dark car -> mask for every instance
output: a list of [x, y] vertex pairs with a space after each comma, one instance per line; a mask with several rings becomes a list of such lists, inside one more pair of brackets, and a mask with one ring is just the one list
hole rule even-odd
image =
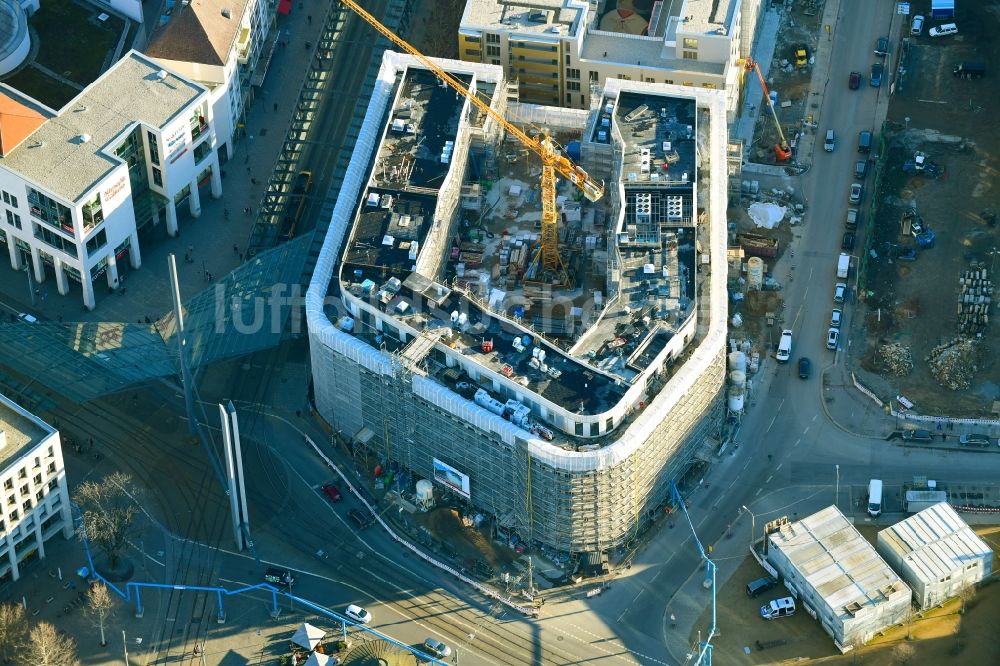
[[337, 502], [341, 501], [342, 497], [340, 492], [337, 486], [333, 484], [329, 483], [325, 484], [321, 487], [322, 492], [333, 502]]
[[370, 525], [370, 519], [365, 513], [357, 509], [351, 509], [348, 513], [348, 517], [354, 522], [359, 529], [363, 529]]
[[800, 357], [798, 364], [798, 371], [800, 379], [805, 379], [809, 378], [811, 371], [811, 363], [809, 359], [805, 357]]
[[882, 63], [876, 63], [871, 66], [870, 83], [871, 87], [880, 87], [882, 80], [884, 71], [884, 67]]
[[902, 439], [905, 441], [910, 441], [929, 442], [933, 441], [933, 434], [931, 431], [924, 429], [917, 429], [915, 430], [905, 430], [902, 434]]
[[874, 52], [876, 56], [884, 57], [888, 54], [889, 46], [889, 41], [888, 37], [881, 36], [877, 40]]
[[982, 434], [964, 434], [960, 436], [959, 444], [963, 446], [978, 447], [987, 447], [991, 446], [992, 440], [988, 435]]
[[855, 178], [859, 179], [863, 179], [866, 177], [868, 164], [867, 160], [858, 160], [855, 162], [854, 173]]
[[746, 586], [746, 592], [747, 596], [753, 598], [766, 591], [771, 589], [777, 585], [778, 581], [773, 577], [769, 576], [765, 576], [749, 582]]
[[842, 239], [842, 250], [853, 250], [855, 245], [855, 234], [851, 232], [844, 232]]
[[853, 90], [857, 90], [860, 86], [862, 76], [860, 72], [852, 71], [849, 76], [849, 89]]

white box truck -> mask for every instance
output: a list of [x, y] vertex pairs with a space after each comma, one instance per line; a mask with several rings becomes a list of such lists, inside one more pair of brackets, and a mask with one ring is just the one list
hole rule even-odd
[[850, 256], [846, 253], [841, 253], [839, 256], [837, 266], [837, 278], [845, 279], [848, 277], [850, 266]]
[[792, 346], [792, 332], [789, 328], [782, 331], [776, 355], [777, 362], [786, 362], [789, 360]]
[[868, 512], [871, 517], [876, 518], [882, 513], [882, 495], [883, 485], [881, 480], [875, 479], [870, 480], [868, 495]]

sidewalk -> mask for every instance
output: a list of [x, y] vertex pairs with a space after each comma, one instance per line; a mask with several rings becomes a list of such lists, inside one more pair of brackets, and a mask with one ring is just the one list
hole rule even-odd
[[[26, 276], [11, 269], [9, 261], [0, 261], [0, 293], [5, 301], [25, 312], [34, 312], [47, 319], [62, 321], [92, 321], [143, 322], [146, 317], [156, 320], [172, 308], [167, 265], [167, 254], [176, 254], [182, 298], [186, 300], [210, 285], [205, 273], [211, 273], [213, 280], [220, 279], [242, 263], [240, 253], [245, 252], [254, 218], [241, 212], [248, 206], [257, 211], [267, 180], [281, 148], [312, 52], [303, 47], [306, 42], [315, 44], [322, 29], [322, 7], [315, 7], [311, 23], [301, 3], [287, 16], [279, 16], [276, 26], [287, 46], [276, 50], [263, 85], [247, 108], [246, 125], [248, 136], [234, 143], [233, 157], [221, 166], [223, 195], [220, 199], [213, 199], [208, 186], [201, 188], [201, 215], [196, 219], [191, 217], [187, 204], [178, 207], [179, 236], [169, 238], [162, 223], [140, 238], [142, 267], [134, 271], [126, 260], [117, 263], [126, 293], [110, 293], [103, 278], [94, 282], [96, 307], [91, 313], [84, 309], [80, 285], [69, 279], [70, 291], [65, 297], [58, 294], [51, 269], [45, 281], [35, 285], [39, 292], [33, 306]], [[191, 252], [193, 263], [184, 263], [184, 254]], [[229, 219], [223, 213], [228, 209]]]

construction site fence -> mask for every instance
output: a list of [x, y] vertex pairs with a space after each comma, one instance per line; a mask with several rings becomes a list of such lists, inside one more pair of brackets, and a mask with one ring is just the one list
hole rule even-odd
[[870, 389], [858, 380], [854, 372], [851, 372], [852, 382], [857, 390], [871, 399], [889, 415], [902, 420], [937, 424], [937, 423], [969, 426], [1000, 427], [1000, 419], [971, 418], [925, 415], [915, 413], [909, 410], [902, 410], [894, 407], [891, 400], [887, 402], [881, 399]]
[[378, 510], [369, 503], [366, 499], [354, 486], [337, 464], [332, 461], [308, 435], [304, 435], [305, 441], [324, 462], [331, 469], [339, 476], [348, 489], [365, 507], [392, 539], [429, 564], [451, 575], [492, 599], [526, 616], [535, 617], [539, 616], [539, 608], [532, 606], [525, 606], [518, 603], [513, 599], [500, 593], [492, 588], [470, 578], [448, 565], [433, 558], [411, 543], [397, 534], [385, 521]]

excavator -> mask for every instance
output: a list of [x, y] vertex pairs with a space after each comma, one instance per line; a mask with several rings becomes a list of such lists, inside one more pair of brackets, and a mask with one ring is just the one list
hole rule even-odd
[[785, 162], [792, 158], [792, 150], [785, 136], [770, 96], [770, 92], [757, 62], [748, 56], [745, 61], [745, 69], [748, 71], [753, 70], [756, 74], [763, 92], [765, 101], [774, 121], [780, 140], [774, 147], [775, 158], [777, 162]]

